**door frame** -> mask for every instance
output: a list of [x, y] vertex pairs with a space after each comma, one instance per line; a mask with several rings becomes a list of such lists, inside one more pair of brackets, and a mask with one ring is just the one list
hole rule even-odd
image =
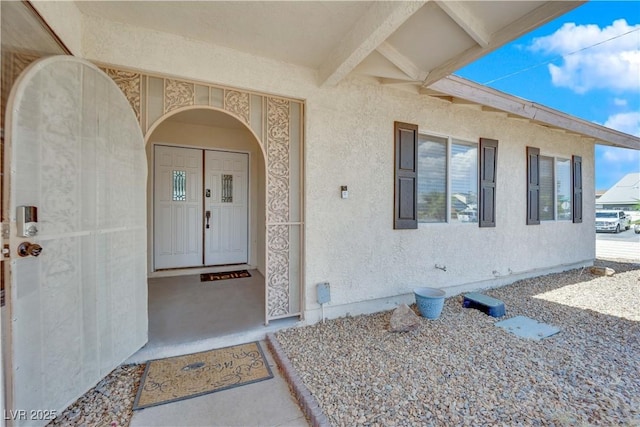
[[[253, 246], [251, 240], [253, 230], [256, 226], [251, 219], [251, 214], [253, 207], [253, 199], [251, 195], [252, 189], [259, 192], [259, 188], [254, 189], [251, 185], [251, 166], [253, 162], [253, 157], [251, 151], [225, 149], [208, 146], [178, 145], [172, 143], [152, 142], [149, 147], [150, 155], [148, 159], [149, 181], [149, 186], [147, 206], [149, 210], [148, 217], [148, 240], [149, 268], [148, 277], [162, 277], [210, 272], [222, 272], [236, 270], [240, 268], [256, 268], [255, 264], [250, 263]], [[205, 241], [203, 233], [202, 238], [203, 264], [199, 266], [156, 269], [155, 264], [155, 153], [156, 146], [202, 150], [203, 156], [203, 165], [205, 165], [204, 158], [204, 152], [211, 151], [246, 154], [247, 156], [247, 264], [207, 265], [204, 262]], [[205, 170], [203, 166], [203, 178]], [[150, 137], [153, 131], [149, 132]], [[144, 141], [147, 146], [148, 141]], [[255, 143], [259, 145], [256, 139]]]
[[[153, 168], [155, 164], [155, 146], [160, 145], [185, 148], [243, 153], [248, 155], [248, 193], [248, 240], [247, 244], [248, 254], [248, 261], [251, 261], [251, 254], [253, 247], [251, 240], [253, 230], [256, 226], [251, 219], [251, 212], [254, 207], [251, 195], [251, 168], [255, 161], [262, 161], [263, 169], [263, 178], [264, 188], [256, 188], [255, 191], [264, 191], [265, 205], [265, 213], [267, 208], [268, 200], [267, 190], [268, 174], [267, 159], [263, 143], [256, 133], [238, 117], [228, 111], [215, 107], [203, 105], [194, 105], [175, 109], [165, 114], [150, 126], [144, 136], [145, 146], [147, 153], [148, 168]], [[244, 150], [234, 150], [209, 146], [196, 146], [191, 144], [177, 145], [173, 143], [159, 142], [152, 141], [152, 137], [156, 129], [169, 118], [175, 115], [190, 110], [208, 110], [230, 116], [239, 121], [245, 130], [251, 133], [254, 142], [262, 155], [262, 159], [255, 159], [251, 152]], [[254, 268], [258, 265], [241, 264], [226, 266], [209, 266], [156, 270], [154, 256], [155, 216], [153, 194], [155, 183], [154, 173], [150, 173], [148, 178], [147, 197], [148, 251], [148, 277], [150, 278], [197, 274], [209, 272], [222, 272], [236, 270], [240, 268]], [[268, 269], [267, 228], [266, 222], [263, 239], [265, 243], [264, 249], [264, 269]], [[263, 272], [266, 281], [267, 272]]]
[[[191, 109], [207, 109], [223, 112], [238, 120], [252, 133], [260, 148], [262, 162], [258, 172], [264, 177], [264, 200], [260, 199], [260, 205], [264, 204], [264, 240], [260, 231], [258, 246], [265, 246], [264, 256], [257, 261], [264, 266], [265, 286], [265, 324], [272, 320], [297, 316], [303, 319], [306, 296], [305, 273], [305, 123], [306, 108], [304, 100], [195, 80], [158, 73], [147, 72], [99, 62], [100, 67], [118, 84], [130, 103], [137, 116], [145, 138], [145, 148], [149, 145], [150, 136], [158, 125], [174, 114]], [[149, 258], [147, 271], [150, 275], [151, 265]], [[261, 216], [259, 226], [263, 224]]]

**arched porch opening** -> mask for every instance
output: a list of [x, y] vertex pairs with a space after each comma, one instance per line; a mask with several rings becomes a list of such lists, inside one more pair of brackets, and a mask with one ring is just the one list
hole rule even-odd
[[301, 316], [304, 310], [304, 248], [304, 102], [300, 100], [168, 76], [147, 73], [110, 66], [103, 66], [103, 70], [117, 83], [129, 101], [137, 117], [146, 139], [169, 117], [184, 111], [196, 108], [209, 109], [225, 113], [241, 122], [252, 132], [262, 152], [265, 178], [264, 203], [264, 225], [265, 324], [273, 320]]
[[[149, 175], [147, 185], [148, 258], [149, 280], [149, 343], [154, 346], [159, 342], [183, 343], [200, 341], [257, 328], [264, 323], [266, 308], [266, 183], [267, 179], [264, 146], [252, 130], [232, 114], [210, 106], [189, 106], [174, 110], [157, 120], [150, 128], [145, 137]], [[208, 282], [200, 282], [200, 274], [236, 271], [247, 270], [252, 277]]]

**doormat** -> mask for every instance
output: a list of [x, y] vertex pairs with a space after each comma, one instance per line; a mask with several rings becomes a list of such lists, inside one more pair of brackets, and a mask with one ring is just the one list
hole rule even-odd
[[200, 281], [210, 281], [241, 278], [251, 277], [251, 274], [246, 270], [240, 270], [238, 271], [227, 272], [215, 273], [210, 273], [200, 274]]
[[554, 326], [536, 321], [536, 320], [523, 316], [515, 316], [515, 317], [495, 323], [495, 325], [504, 329], [520, 337], [535, 340], [540, 340], [560, 332], [560, 329]]
[[258, 341], [250, 343], [186, 355], [149, 361], [146, 365], [134, 403], [133, 410], [141, 409], [191, 398], [273, 378], [273, 375]]

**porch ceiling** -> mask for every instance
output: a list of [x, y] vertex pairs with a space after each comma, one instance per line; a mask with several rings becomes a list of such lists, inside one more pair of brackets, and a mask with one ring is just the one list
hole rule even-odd
[[431, 2], [377, 1], [294, 1], [290, 2], [224, 1], [75, 1], [81, 13], [131, 25], [169, 33], [318, 70], [319, 84], [335, 84], [350, 73], [358, 73], [378, 78], [383, 83], [402, 84], [425, 87], [492, 50], [580, 5], [582, 1], [464, 1], [436, 0]]

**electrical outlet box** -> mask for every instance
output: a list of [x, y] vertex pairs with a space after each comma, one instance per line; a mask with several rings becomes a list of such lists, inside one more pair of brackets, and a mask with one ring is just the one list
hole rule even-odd
[[317, 286], [317, 300], [319, 304], [322, 304], [330, 302], [330, 285], [327, 281], [323, 283], [319, 283]]

